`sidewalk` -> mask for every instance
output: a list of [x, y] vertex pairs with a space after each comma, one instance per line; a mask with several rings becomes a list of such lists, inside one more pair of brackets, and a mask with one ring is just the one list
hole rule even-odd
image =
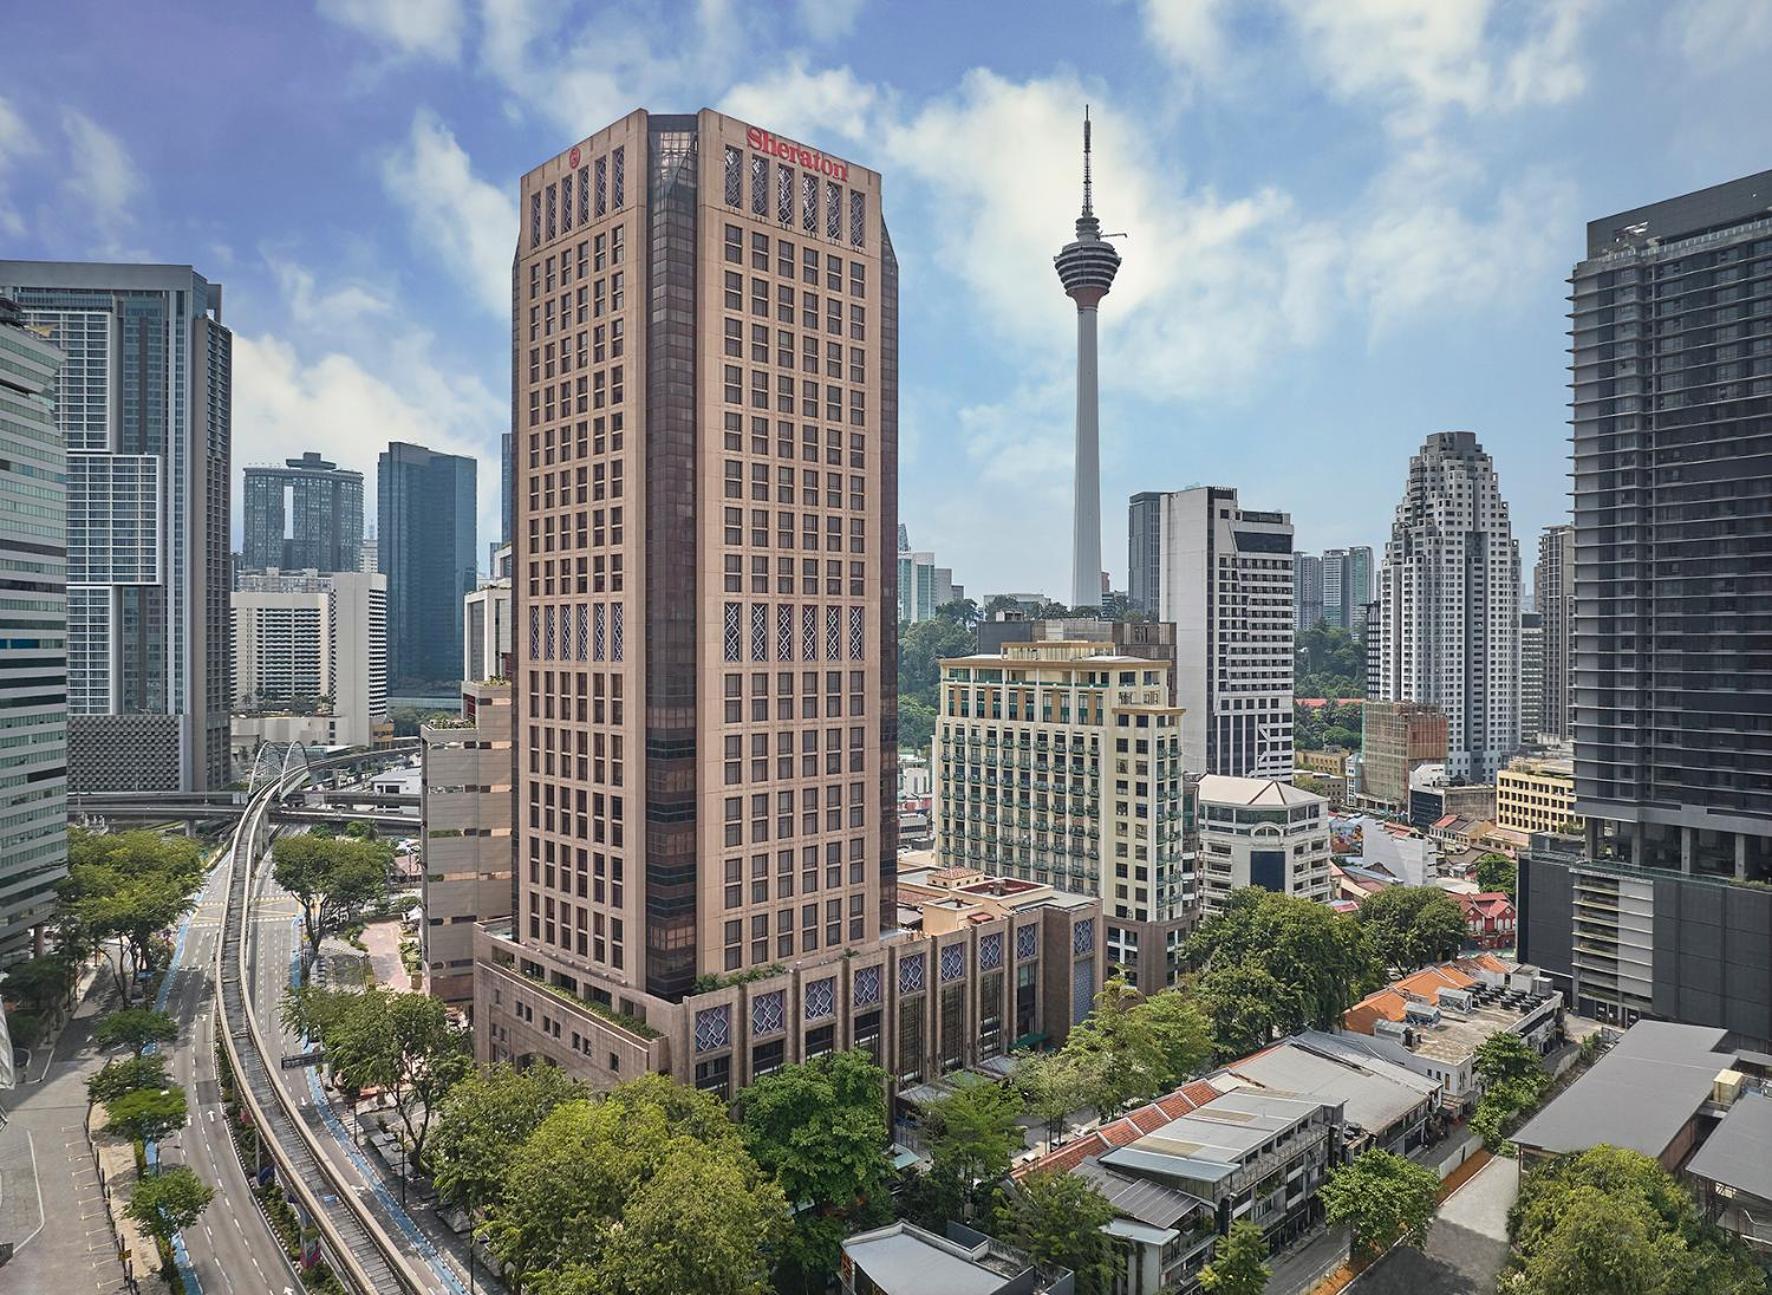
[[127, 1279], [136, 1286], [155, 1280], [160, 1268], [160, 1257], [154, 1238], [124, 1212], [139, 1177], [132, 1143], [103, 1131], [105, 1116], [102, 1105], [90, 1108], [86, 1122], [86, 1135], [106, 1204], [111, 1228]]

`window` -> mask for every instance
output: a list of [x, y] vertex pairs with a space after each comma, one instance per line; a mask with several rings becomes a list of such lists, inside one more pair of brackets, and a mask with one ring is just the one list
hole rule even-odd
[[820, 181], [814, 172], [805, 172], [802, 176], [801, 201], [802, 215], [802, 228], [806, 233], [816, 234], [818, 230], [818, 208]]
[[850, 215], [850, 228], [849, 232], [851, 245], [857, 247], [863, 247], [865, 240], [866, 214], [866, 199], [863, 193], [851, 190], [849, 195]]
[[791, 226], [794, 218], [794, 185], [795, 173], [791, 167], [779, 166], [777, 170], [777, 219], [783, 226]]
[[743, 195], [743, 152], [739, 149], [729, 146], [724, 149], [724, 197], [727, 206], [737, 208], [742, 205]]
[[613, 150], [612, 159], [613, 181], [613, 205], [618, 210], [625, 205], [625, 148], [618, 146]]
[[834, 182], [826, 182], [826, 236], [832, 239], [841, 238], [841, 207], [842, 187]]
[[768, 210], [768, 193], [770, 164], [767, 158], [753, 154], [750, 159], [751, 209], [752, 215], [765, 216]]

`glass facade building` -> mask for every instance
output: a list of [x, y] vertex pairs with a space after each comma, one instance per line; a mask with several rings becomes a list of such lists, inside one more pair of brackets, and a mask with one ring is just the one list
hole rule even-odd
[[395, 694], [453, 694], [458, 688], [463, 648], [463, 599], [477, 587], [477, 463], [473, 458], [439, 453], [416, 445], [396, 442], [380, 455], [378, 478], [378, 569], [388, 580], [390, 673]]
[[0, 567], [6, 574], [0, 586], [0, 962], [32, 952], [33, 939], [53, 910], [55, 882], [66, 872], [67, 703], [66, 558], [67, 485], [63, 437], [57, 426], [52, 393], [62, 356], [39, 332], [26, 329], [21, 311], [0, 297]]
[[244, 529], [241, 562], [243, 569], [257, 571], [275, 568], [287, 571], [313, 570], [325, 574], [359, 569], [364, 521], [363, 477], [359, 472], [341, 468], [310, 451], [297, 458], [287, 459], [284, 467], [247, 467], [244, 471]]
[[67, 451], [68, 766], [72, 790], [205, 790], [228, 782], [230, 683], [230, 568], [231, 334], [221, 323], [221, 289], [187, 266], [0, 261], [0, 295], [15, 298], [30, 326], [43, 330], [65, 357], [54, 388], [57, 423]]

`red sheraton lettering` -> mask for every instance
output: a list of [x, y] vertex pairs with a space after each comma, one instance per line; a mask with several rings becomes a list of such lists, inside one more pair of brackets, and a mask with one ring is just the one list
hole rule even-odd
[[847, 179], [847, 163], [778, 137], [757, 127], [747, 129], [747, 143], [754, 150], [792, 162], [804, 169], [816, 172], [842, 182]]

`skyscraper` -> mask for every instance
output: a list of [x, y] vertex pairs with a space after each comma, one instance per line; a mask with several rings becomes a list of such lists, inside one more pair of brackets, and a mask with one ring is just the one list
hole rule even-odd
[[0, 467], [0, 565], [7, 571], [6, 636], [0, 639], [0, 690], [5, 693], [4, 743], [0, 743], [0, 963], [33, 950], [34, 939], [54, 910], [56, 881], [66, 873], [67, 652], [66, 625], [67, 524], [66, 458], [51, 396], [62, 354], [41, 335], [24, 327], [22, 312], [8, 299], [0, 298], [0, 437], [7, 449]]
[[1575, 533], [1572, 524], [1547, 526], [1540, 536], [1537, 561], [1534, 570], [1534, 607], [1542, 619], [1544, 646], [1544, 694], [1541, 732], [1562, 740], [1573, 735], [1575, 592]]
[[[514, 330], [519, 362], [513, 551], [517, 900], [512, 931], [486, 934], [476, 974], [476, 1041], [487, 1058], [539, 1052], [602, 1082], [654, 1067], [723, 1091], [751, 1074], [753, 1025], [784, 1029], [778, 998], [757, 1021], [736, 1021], [733, 991], [691, 1008], [682, 1000], [718, 977], [829, 961], [812, 1003], [787, 1014], [789, 1060], [823, 1047], [853, 1047], [868, 1012], [878, 1042], [879, 971], [852, 985], [896, 914], [897, 265], [882, 217], [879, 174], [705, 108], [697, 114], [630, 113], [534, 168], [521, 181]], [[503, 987], [501, 958], [576, 993], [583, 1010], [555, 997], [546, 1013], [570, 1027], [543, 1041]], [[613, 1025], [603, 1004], [644, 1023], [639, 1032]]]
[[463, 652], [463, 598], [477, 586], [476, 506], [476, 461], [397, 441], [380, 455], [378, 478], [378, 571], [388, 578], [390, 674], [394, 693], [454, 692]]
[[1128, 610], [1153, 618], [1159, 614], [1161, 597], [1160, 593], [1162, 493], [1147, 491], [1132, 495], [1129, 505], [1128, 584]]
[[1294, 623], [1296, 631], [1303, 632], [1314, 628], [1325, 621], [1325, 559], [1318, 556], [1300, 553], [1294, 555]]
[[1241, 508], [1234, 488], [1197, 487], [1162, 495], [1158, 619], [1176, 625], [1177, 702], [1185, 711], [1182, 727], [1182, 768], [1192, 772], [1290, 779], [1293, 771], [1294, 586], [1293, 527], [1287, 514]]
[[1575, 612], [1575, 811], [1587, 821], [1583, 849], [1536, 849], [1521, 865], [1522, 951], [1568, 986], [1576, 1009], [1622, 1023], [1646, 1015], [1729, 1029], [1756, 1041], [1772, 1040], [1772, 987], [1766, 967], [1772, 935], [1772, 661], [1765, 647], [1772, 632], [1772, 374], [1764, 357], [1772, 308], [1772, 170], [1588, 223], [1586, 253], [1571, 277]]
[[1369, 546], [1325, 550], [1322, 556], [1322, 616], [1325, 623], [1337, 628], [1355, 631], [1363, 627], [1365, 605], [1372, 597], [1373, 552]]
[[1519, 704], [1522, 742], [1531, 742], [1546, 731], [1546, 643], [1542, 613], [1522, 611], [1520, 615], [1519, 676]]
[[[314, 717], [307, 730], [327, 745], [370, 745], [387, 716], [388, 682], [387, 633], [387, 578], [379, 574], [348, 571], [332, 573], [243, 573], [232, 596], [234, 677], [241, 710], [292, 710]], [[276, 723], [249, 723], [236, 714], [234, 735], [280, 741]], [[254, 740], [246, 748], [248, 755], [258, 744]]]
[[1100, 607], [1103, 593], [1100, 536], [1099, 421], [1097, 350], [1097, 319], [1099, 302], [1108, 294], [1120, 264], [1119, 253], [1101, 235], [1101, 225], [1092, 208], [1091, 127], [1086, 110], [1084, 129], [1083, 209], [1076, 223], [1076, 239], [1063, 248], [1054, 261], [1064, 290], [1076, 305], [1078, 322], [1077, 386], [1071, 607]]
[[229, 781], [231, 333], [221, 323], [221, 290], [187, 266], [0, 261], [0, 295], [12, 297], [65, 355], [56, 386], [56, 415], [68, 455], [68, 770], [71, 790], [206, 790]]
[[360, 564], [364, 517], [362, 473], [340, 468], [311, 451], [287, 460], [284, 467], [248, 467], [244, 469], [244, 542], [241, 558], [243, 569], [261, 571], [273, 568], [289, 571], [313, 570], [324, 573], [356, 570]]

